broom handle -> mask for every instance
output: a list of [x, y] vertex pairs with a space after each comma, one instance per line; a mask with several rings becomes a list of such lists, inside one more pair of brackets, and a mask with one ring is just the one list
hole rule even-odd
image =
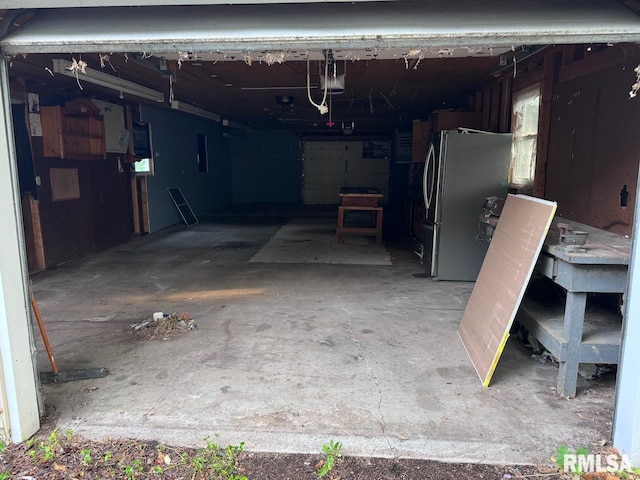
[[54, 358], [53, 353], [41, 316], [40, 312], [33, 293], [31, 285], [29, 285], [29, 289], [31, 300], [31, 304], [33, 308], [38, 324], [43, 341], [52, 367], [53, 373], [57, 375], [59, 372]]

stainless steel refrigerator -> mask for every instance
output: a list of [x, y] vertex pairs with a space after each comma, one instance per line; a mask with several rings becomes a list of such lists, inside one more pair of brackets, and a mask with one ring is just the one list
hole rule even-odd
[[476, 281], [489, 244], [481, 238], [479, 219], [486, 197], [494, 196], [506, 199], [507, 192], [512, 139], [511, 134], [496, 134], [462, 129], [444, 131], [435, 133], [425, 164], [423, 182], [426, 216], [423, 226], [423, 258], [428, 274], [438, 280]]

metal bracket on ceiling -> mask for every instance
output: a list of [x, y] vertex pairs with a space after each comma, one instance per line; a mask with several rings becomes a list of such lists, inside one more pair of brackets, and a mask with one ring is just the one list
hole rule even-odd
[[160, 74], [164, 78], [169, 78], [173, 76], [173, 72], [169, 69], [167, 64], [167, 60], [160, 58], [159, 60], [159, 64], [154, 64], [156, 63], [150, 61], [139, 54], [135, 53], [127, 53], [127, 58], [142, 66], [155, 72]]
[[[536, 53], [548, 47], [548, 45], [536, 46], [532, 46], [522, 45], [522, 46], [514, 48], [511, 60], [507, 60], [508, 53], [500, 55], [500, 68], [499, 68], [492, 72], [491, 76], [494, 77], [499, 76], [504, 71], [508, 69], [513, 69], [513, 64], [518, 63], [530, 57]], [[505, 62], [502, 61], [504, 55]]]

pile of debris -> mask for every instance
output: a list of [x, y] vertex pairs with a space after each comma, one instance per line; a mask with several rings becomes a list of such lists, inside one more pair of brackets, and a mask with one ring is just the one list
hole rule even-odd
[[134, 334], [140, 337], [144, 340], [168, 340], [179, 333], [197, 329], [197, 325], [194, 319], [189, 317], [187, 312], [177, 315], [176, 313], [170, 314], [164, 314], [161, 312], [155, 312], [153, 317], [139, 323], [130, 325], [129, 332]]

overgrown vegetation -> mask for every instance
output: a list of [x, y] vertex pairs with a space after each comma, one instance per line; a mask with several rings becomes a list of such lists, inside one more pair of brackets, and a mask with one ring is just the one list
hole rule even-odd
[[[110, 480], [253, 480], [311, 480], [320, 478], [332, 480], [399, 478], [429, 480], [457, 480], [471, 478], [508, 479], [543, 478], [547, 480], [640, 480], [640, 470], [631, 468], [598, 476], [588, 472], [564, 472], [564, 455], [588, 454], [586, 449], [571, 450], [566, 447], [558, 447], [554, 464], [536, 466], [496, 465], [439, 462], [435, 461], [397, 458], [350, 457], [342, 455], [343, 444], [333, 439], [322, 446], [321, 453], [300, 455], [290, 454], [244, 452], [244, 444], [221, 446], [216, 439], [206, 438], [201, 448], [180, 448], [157, 443], [123, 439], [106, 439], [102, 441], [91, 441], [69, 431], [46, 428], [23, 444], [6, 444], [0, 440], [0, 480], [89, 480], [93, 479]], [[603, 447], [597, 453], [605, 455], [615, 453], [615, 449]]]
[[58, 429], [54, 429], [44, 440], [37, 441], [36, 437], [33, 437], [27, 441], [28, 454], [34, 462], [48, 462], [54, 459], [58, 450], [60, 449], [60, 438], [58, 434]]
[[[13, 470], [3, 469], [5, 464], [4, 459], [0, 456], [0, 480], [10, 480], [26, 478], [84, 478], [91, 471], [90, 478], [138, 480], [145, 478], [176, 478], [196, 480], [250, 480], [245, 476], [237, 473], [238, 457], [244, 450], [244, 442], [237, 445], [220, 446], [210, 438], [206, 438], [204, 447], [197, 449], [180, 449], [147, 442], [123, 441], [90, 442], [75, 435], [68, 429], [62, 437], [56, 427], [47, 435], [40, 434], [29, 439], [24, 444], [11, 446], [15, 451], [11, 463]], [[0, 446], [0, 455], [7, 451], [7, 446], [1, 441]]]

